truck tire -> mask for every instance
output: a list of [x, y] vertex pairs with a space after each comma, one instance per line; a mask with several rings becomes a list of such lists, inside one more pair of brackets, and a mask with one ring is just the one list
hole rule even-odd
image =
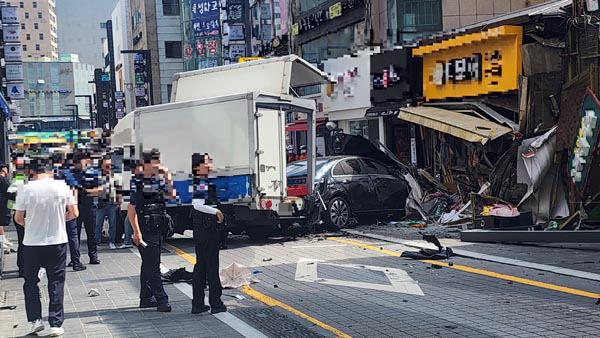
[[344, 197], [338, 196], [330, 200], [326, 214], [325, 224], [327, 225], [328, 230], [337, 231], [341, 229], [346, 228], [350, 225], [352, 217], [351, 207], [349, 203]]

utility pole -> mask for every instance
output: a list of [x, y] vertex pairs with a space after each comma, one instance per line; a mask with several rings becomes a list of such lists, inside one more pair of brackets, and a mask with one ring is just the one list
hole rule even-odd
[[70, 104], [68, 105], [64, 105], [67, 107], [73, 107], [73, 125], [75, 129], [79, 130], [79, 106], [76, 104]]
[[113, 28], [112, 24], [112, 20], [108, 20], [106, 23], [107, 36], [109, 59], [110, 75], [110, 88], [109, 92], [110, 102], [109, 114], [108, 118], [109, 128], [112, 129], [116, 124], [115, 94], [116, 90], [115, 58], [114, 53]]

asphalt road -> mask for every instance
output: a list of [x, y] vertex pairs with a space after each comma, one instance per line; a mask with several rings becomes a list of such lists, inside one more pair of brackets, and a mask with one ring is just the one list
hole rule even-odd
[[[243, 237], [229, 241], [229, 249], [221, 251], [221, 268], [235, 262], [248, 267], [260, 281], [243, 290], [245, 297], [265, 306], [233, 310], [235, 315], [268, 336], [278, 336], [411, 337], [600, 337], [600, 306], [595, 303], [600, 297], [600, 283], [524, 268], [457, 257], [447, 261], [417, 261], [399, 257], [403, 250], [415, 250], [396, 244], [384, 243], [360, 238], [340, 237], [322, 237], [253, 241]], [[187, 235], [169, 240], [170, 255], [163, 255], [163, 261], [169, 268], [185, 266], [191, 271], [195, 257], [192, 240]], [[239, 291], [225, 291], [229, 297]]]

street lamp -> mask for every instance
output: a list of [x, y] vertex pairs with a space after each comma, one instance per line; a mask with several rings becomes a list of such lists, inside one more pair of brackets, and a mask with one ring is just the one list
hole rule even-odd
[[148, 74], [149, 89], [150, 105], [154, 105], [153, 83], [152, 74], [152, 67], [151, 50], [121, 50], [122, 55], [123, 54], [141, 54], [145, 55], [146, 67], [146, 71]]

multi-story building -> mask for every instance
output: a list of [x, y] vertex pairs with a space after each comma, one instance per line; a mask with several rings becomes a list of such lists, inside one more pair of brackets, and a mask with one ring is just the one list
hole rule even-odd
[[[106, 31], [105, 22], [110, 18], [111, 13], [118, 0], [57, 0], [56, 10], [59, 22], [58, 33], [60, 53], [75, 53], [79, 55], [81, 62], [93, 65], [100, 68], [104, 63], [102, 52], [102, 41], [106, 36]], [[129, 22], [130, 18], [125, 20]]]
[[131, 36], [133, 50], [149, 50], [152, 58], [151, 62], [152, 68], [153, 90], [154, 104], [169, 103], [172, 86], [173, 74], [183, 71], [181, 21], [179, 0], [130, 0], [131, 26]]
[[93, 80], [94, 66], [78, 62], [78, 55], [68, 54], [57, 60], [25, 60], [24, 65], [25, 98], [21, 103], [22, 117], [58, 115], [69, 115], [73, 105], [77, 105], [80, 116], [89, 117], [89, 106], [86, 98], [75, 98], [79, 95], [93, 95], [93, 85], [87, 82]]
[[[113, 24], [113, 44], [114, 46], [116, 90], [124, 93], [125, 101], [125, 112], [131, 111], [134, 106], [133, 56], [130, 54], [122, 54], [121, 50], [130, 50], [133, 48], [132, 37], [132, 27], [130, 21], [131, 15], [130, 13], [129, 0], [119, 0], [113, 10], [111, 17]], [[108, 51], [108, 46], [106, 46], [106, 51]]]
[[8, 4], [19, 7], [19, 13], [21, 25], [21, 31], [22, 53], [23, 57], [28, 59], [36, 58], [59, 59], [57, 28], [57, 17], [55, 11], [55, 0], [39, 0], [35, 1], [29, 0], [22, 1], [8, 2]]

